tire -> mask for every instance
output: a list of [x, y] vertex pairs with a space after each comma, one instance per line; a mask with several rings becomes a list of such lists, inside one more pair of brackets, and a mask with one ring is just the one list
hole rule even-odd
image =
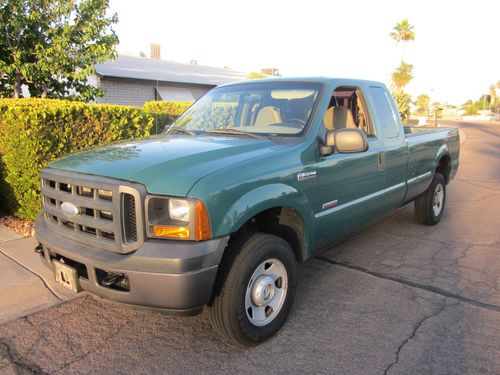
[[415, 217], [419, 223], [431, 226], [437, 224], [440, 220], [444, 212], [446, 197], [446, 183], [442, 174], [436, 172], [433, 180], [427, 191], [417, 198], [414, 203], [415, 211]]
[[293, 250], [287, 242], [274, 235], [262, 233], [254, 233], [237, 239], [225, 250], [230, 252], [227, 260], [221, 264], [223, 274], [219, 281], [220, 290], [216, 292], [212, 305], [208, 307], [210, 319], [215, 331], [226, 341], [232, 344], [247, 346], [254, 346], [266, 340], [276, 333], [285, 322], [293, 303], [297, 282], [297, 266]]

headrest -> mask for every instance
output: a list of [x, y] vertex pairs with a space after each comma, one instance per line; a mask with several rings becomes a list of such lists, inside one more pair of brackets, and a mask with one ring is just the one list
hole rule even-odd
[[333, 125], [334, 129], [353, 128], [357, 128], [352, 115], [351, 111], [346, 108], [342, 106], [335, 106], [333, 113]]

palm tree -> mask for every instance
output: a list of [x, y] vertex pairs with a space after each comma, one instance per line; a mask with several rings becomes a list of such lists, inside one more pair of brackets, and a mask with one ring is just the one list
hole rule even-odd
[[412, 72], [413, 68], [413, 65], [405, 62], [401, 61], [400, 65], [392, 74], [392, 81], [397, 91], [401, 90], [412, 80], [413, 76]]
[[[412, 80], [413, 76], [412, 72], [413, 68], [413, 65], [404, 62], [405, 58], [405, 46], [409, 41], [413, 41], [415, 38], [414, 26], [409, 23], [407, 19], [403, 19], [401, 23], [397, 23], [390, 35], [401, 48], [401, 60], [400, 65], [392, 74], [392, 85], [393, 97], [398, 98], [396, 102], [401, 113], [409, 114], [409, 106], [410, 96], [403, 92], [403, 88]], [[400, 44], [399, 42], [404, 42]]]
[[397, 23], [390, 35], [396, 42], [396, 43], [403, 42], [413, 41], [415, 39], [414, 26], [410, 24], [408, 20], [407, 19], [403, 19], [401, 23]]
[[397, 23], [390, 35], [396, 42], [400, 47], [400, 54], [401, 60], [405, 60], [406, 54], [406, 48], [407, 42], [413, 41], [415, 38], [414, 26], [410, 24], [407, 19], [402, 19], [401, 23]]

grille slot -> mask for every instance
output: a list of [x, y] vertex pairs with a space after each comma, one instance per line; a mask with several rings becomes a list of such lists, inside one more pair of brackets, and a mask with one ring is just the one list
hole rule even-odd
[[122, 207], [123, 219], [122, 217], [123, 225], [124, 238], [127, 244], [128, 243], [137, 241], [136, 206], [134, 197], [130, 194], [124, 193], [122, 196]]
[[[67, 238], [95, 247], [118, 252], [129, 252], [139, 247], [143, 240], [143, 228], [142, 217], [139, 205], [142, 201], [141, 194], [145, 194], [145, 189], [139, 191], [135, 187], [123, 186], [120, 181], [77, 173], [54, 170], [49, 168], [42, 172], [42, 186], [41, 191], [45, 220], [52, 230]], [[62, 211], [61, 206], [63, 202], [69, 202], [78, 208], [78, 213], [73, 216], [68, 216]], [[141, 189], [142, 185], [130, 184]]]

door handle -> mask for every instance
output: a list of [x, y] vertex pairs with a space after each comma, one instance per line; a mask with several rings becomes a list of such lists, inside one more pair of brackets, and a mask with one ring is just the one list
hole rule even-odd
[[381, 171], [385, 170], [385, 154], [383, 151], [378, 153], [378, 167], [379, 171]]

